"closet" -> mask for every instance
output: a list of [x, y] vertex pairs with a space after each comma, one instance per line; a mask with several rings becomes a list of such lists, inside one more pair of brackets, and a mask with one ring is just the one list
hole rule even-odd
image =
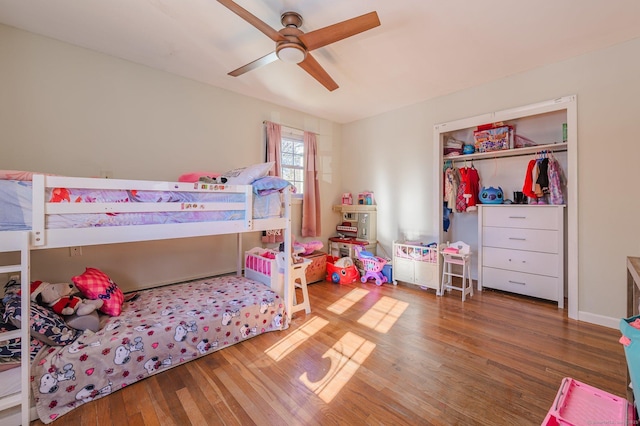
[[[434, 191], [434, 217], [439, 219], [440, 243], [462, 240], [472, 247], [472, 278], [479, 281], [480, 288], [487, 287], [553, 300], [562, 308], [564, 299], [568, 298], [568, 316], [577, 320], [578, 311], [577, 224], [577, 97], [573, 95], [538, 103], [434, 125], [434, 182], [438, 190]], [[447, 166], [476, 169], [480, 179], [480, 187], [501, 189], [505, 200], [514, 200], [514, 191], [522, 191], [529, 162], [541, 156], [543, 152], [555, 159], [563, 172], [563, 204], [557, 208], [527, 204], [497, 205], [483, 204], [481, 208], [465, 212], [452, 212], [446, 225], [444, 170]], [[452, 140], [474, 145], [474, 132], [480, 126], [496, 123], [513, 127], [515, 143], [508, 149], [451, 156], [444, 155]], [[551, 244], [547, 244], [545, 235], [550, 225], [544, 225], [539, 232], [537, 225], [510, 223], [503, 218], [516, 215], [517, 208], [532, 218], [554, 216], [555, 229], [550, 230], [560, 237]], [[541, 268], [525, 262], [540, 257], [536, 244], [541, 242], [547, 247], [542, 252], [559, 265], [552, 274], [544, 261]], [[529, 243], [512, 248], [505, 231], [527, 232], [531, 237]], [[536, 289], [523, 290], [513, 283], [521, 283], [522, 273], [536, 275], [536, 280], [546, 283]], [[521, 266], [509, 265], [509, 256], [504, 259], [495, 253], [503, 254], [509, 251], [518, 255]], [[495, 273], [503, 277], [503, 282], [512, 282], [508, 287], [500, 284]], [[501, 230], [488, 229], [488, 221]], [[545, 208], [554, 214], [542, 213]]]

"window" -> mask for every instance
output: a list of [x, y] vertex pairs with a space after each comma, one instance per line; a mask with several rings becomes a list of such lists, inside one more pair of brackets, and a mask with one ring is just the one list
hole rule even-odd
[[283, 126], [281, 136], [281, 166], [282, 178], [288, 180], [296, 189], [296, 193], [300, 195], [303, 194], [304, 184], [304, 163], [305, 159], [303, 135], [302, 132], [289, 128]]

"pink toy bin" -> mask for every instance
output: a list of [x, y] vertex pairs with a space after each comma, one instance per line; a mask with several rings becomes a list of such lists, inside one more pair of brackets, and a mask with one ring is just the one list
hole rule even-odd
[[577, 426], [613, 424], [626, 425], [635, 424], [635, 409], [627, 400], [583, 383], [571, 378], [564, 378], [551, 408], [541, 425], [546, 426]]

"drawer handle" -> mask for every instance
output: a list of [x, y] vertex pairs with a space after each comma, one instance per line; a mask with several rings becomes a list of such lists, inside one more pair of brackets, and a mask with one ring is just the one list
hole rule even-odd
[[509, 216], [510, 219], [526, 219], [526, 216]]
[[525, 241], [526, 241], [526, 238], [510, 237], [509, 236], [509, 240]]
[[522, 282], [515, 281], [511, 280], [508, 280], [509, 283], [521, 285], [526, 285], [526, 283]]

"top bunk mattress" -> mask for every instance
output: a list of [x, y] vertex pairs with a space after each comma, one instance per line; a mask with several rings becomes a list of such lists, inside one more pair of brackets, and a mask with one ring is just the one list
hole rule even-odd
[[[157, 211], [145, 212], [47, 214], [45, 226], [48, 229], [79, 228], [136, 225], [179, 223], [245, 220], [245, 210], [201, 211], [189, 208], [179, 211], [161, 212]], [[69, 188], [46, 188], [45, 198], [47, 202], [56, 203], [184, 203], [244, 203], [244, 195], [239, 193], [165, 191], [106, 189]], [[32, 181], [0, 180], [0, 231], [9, 231], [30, 230], [32, 226]], [[280, 192], [274, 192], [264, 195], [253, 195], [253, 219], [261, 219], [279, 217], [282, 213], [282, 200]]]

